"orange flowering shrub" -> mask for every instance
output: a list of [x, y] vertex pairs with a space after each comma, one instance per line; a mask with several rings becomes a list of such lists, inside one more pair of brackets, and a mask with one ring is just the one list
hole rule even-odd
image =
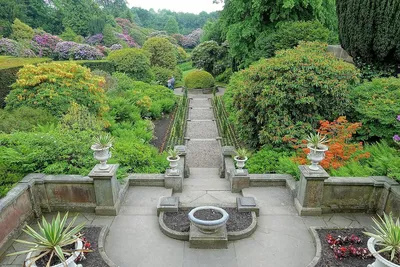
[[[330, 140], [328, 145], [329, 149], [325, 154], [325, 159], [319, 164], [326, 169], [336, 169], [345, 165], [350, 160], [357, 161], [363, 158], [369, 158], [371, 153], [363, 151], [363, 146], [361, 142], [357, 143], [351, 143], [352, 136], [354, 135], [361, 126], [361, 123], [349, 123], [344, 116], [342, 116], [332, 122], [325, 120], [320, 122], [320, 127], [317, 132], [327, 136]], [[307, 154], [310, 152], [308, 148], [302, 148], [302, 150], [297, 157], [293, 159], [296, 163], [304, 165], [307, 164]], [[303, 144], [306, 144], [307, 140], [303, 140]]]

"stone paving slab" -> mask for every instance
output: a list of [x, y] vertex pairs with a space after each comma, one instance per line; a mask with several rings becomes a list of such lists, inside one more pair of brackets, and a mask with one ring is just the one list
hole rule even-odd
[[187, 124], [186, 136], [192, 139], [208, 139], [217, 138], [218, 136], [218, 132], [215, 121], [188, 121]]
[[187, 163], [189, 167], [206, 168], [219, 168], [221, 163], [221, 155], [219, 142], [217, 140], [213, 141], [201, 141], [189, 140], [187, 144]]
[[191, 120], [213, 120], [214, 118], [214, 114], [212, 109], [190, 109], [188, 118]]
[[189, 107], [210, 107], [212, 106], [210, 100], [207, 98], [198, 98], [196, 95], [196, 98], [190, 99]]

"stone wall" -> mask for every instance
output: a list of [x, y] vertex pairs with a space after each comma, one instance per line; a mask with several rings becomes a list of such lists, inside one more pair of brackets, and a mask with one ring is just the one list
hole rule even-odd
[[327, 47], [328, 52], [330, 52], [334, 54], [334, 56], [345, 61], [350, 63], [354, 63], [353, 60], [353, 58], [339, 45], [328, 45], [328, 49]]

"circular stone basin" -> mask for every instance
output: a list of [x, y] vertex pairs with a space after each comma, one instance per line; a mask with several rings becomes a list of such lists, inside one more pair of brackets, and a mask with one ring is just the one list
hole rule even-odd
[[[189, 219], [194, 225], [198, 227], [199, 231], [206, 234], [210, 234], [215, 232], [220, 228], [225, 225], [228, 219], [229, 219], [229, 215], [226, 211], [221, 208], [212, 206], [200, 206], [202, 207], [198, 207], [191, 210], [188, 215]], [[198, 211], [202, 211], [203, 210], [212, 210], [217, 212], [221, 214], [222, 218], [215, 220], [203, 220], [195, 217], [195, 213]]]

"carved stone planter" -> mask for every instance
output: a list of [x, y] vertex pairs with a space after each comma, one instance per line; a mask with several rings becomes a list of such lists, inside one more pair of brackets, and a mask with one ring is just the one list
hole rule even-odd
[[324, 145], [321, 145], [317, 148], [312, 147], [311, 145], [307, 145], [307, 146], [310, 150], [310, 152], [307, 156], [307, 158], [311, 161], [311, 165], [308, 167], [312, 170], [317, 171], [319, 170], [318, 165], [325, 157], [325, 153], [328, 149], [328, 147]]
[[377, 252], [375, 248], [376, 240], [376, 239], [372, 237], [368, 240], [367, 245], [367, 246], [372, 255], [375, 257], [375, 262], [373, 263], [368, 265], [368, 267], [400, 267], [400, 265], [395, 264], [391, 262], [384, 258], [378, 253]]
[[[216, 231], [224, 226], [229, 218], [229, 214], [224, 210], [222, 208], [211, 206], [202, 206], [200, 207], [195, 208], [188, 214], [190, 222], [193, 224], [198, 227], [199, 231], [205, 234], [211, 234], [216, 232]], [[213, 210], [221, 214], [222, 216], [223, 217], [217, 220], [202, 220], [198, 218], [195, 217], [195, 213], [198, 211], [202, 210], [206, 210], [208, 209]]]

